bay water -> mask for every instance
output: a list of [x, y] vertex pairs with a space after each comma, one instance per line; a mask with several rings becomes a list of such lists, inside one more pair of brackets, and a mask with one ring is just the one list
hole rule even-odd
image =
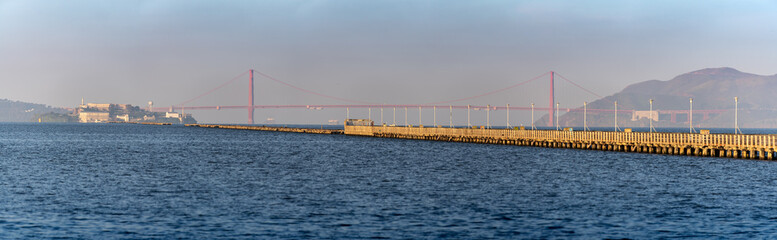
[[58, 124], [0, 123], [0, 238], [88, 238], [92, 239], [183, 238], [212, 239], [277, 239], [345, 238], [410, 239], [447, 238], [463, 239], [568, 238], [767, 238], [777, 236], [777, 162], [765, 161], [564, 149], [375, 138], [338, 135], [325, 135], [128, 124]]

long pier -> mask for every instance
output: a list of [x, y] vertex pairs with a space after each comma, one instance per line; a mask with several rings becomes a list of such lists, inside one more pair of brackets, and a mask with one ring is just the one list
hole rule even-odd
[[359, 136], [456, 142], [561, 148], [660, 154], [749, 159], [776, 160], [775, 152], [777, 148], [777, 135], [729, 134], [692, 133], [638, 132], [580, 131], [505, 129], [426, 127], [389, 126], [361, 126], [345, 125], [344, 130], [332, 129], [297, 128], [235, 125], [203, 124], [189, 124], [185, 126], [197, 127], [248, 130], [325, 134], [341, 134]]
[[303, 128], [277, 127], [259, 126], [230, 125], [210, 124], [187, 124], [184, 126], [191, 127], [216, 128], [227, 129], [249, 130], [264, 131], [290, 132], [298, 133], [302, 133], [325, 134], [343, 134], [343, 130], [337, 129], [325, 129]]
[[345, 126], [344, 134], [363, 136], [457, 142], [499, 144], [509, 145], [583, 149], [628, 152], [734, 158], [774, 160], [777, 141], [777, 135], [714, 134], [704, 133], [621, 132], [591, 131], [526, 130], [504, 129], [447, 128], [439, 127], [424, 128], [420, 127], [361, 126]]

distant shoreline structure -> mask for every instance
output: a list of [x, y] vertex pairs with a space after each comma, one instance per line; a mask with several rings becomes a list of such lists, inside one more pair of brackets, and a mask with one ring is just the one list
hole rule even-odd
[[139, 107], [128, 104], [102, 103], [84, 103], [82, 98], [82, 103], [71, 112], [66, 114], [58, 113], [50, 113], [38, 115], [36, 121], [39, 122], [69, 122], [92, 123], [127, 122], [128, 123], [158, 123], [181, 124], [194, 124], [198, 122], [188, 113], [179, 113], [174, 111], [162, 112], [153, 112]]

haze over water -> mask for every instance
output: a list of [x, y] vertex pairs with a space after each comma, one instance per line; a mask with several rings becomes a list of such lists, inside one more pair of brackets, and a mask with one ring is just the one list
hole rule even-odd
[[613, 152], [370, 138], [338, 135], [322, 135], [121, 124], [18, 124], [1, 123], [0, 128], [0, 200], [0, 238], [202, 238], [477, 238], [668, 238], [683, 237], [706, 238], [721, 236], [736, 238], [764, 238], [777, 234], [776, 176], [777, 166], [774, 162]]
[[[300, 87], [336, 97], [380, 104], [421, 104], [471, 96], [496, 90], [553, 71], [602, 96], [608, 96], [634, 83], [654, 79], [667, 80], [679, 74], [706, 68], [730, 67], [749, 73], [773, 76], [777, 55], [777, 4], [773, 1], [530, 1], [355, 1], [351, 0], [333, 1], [107, 1], [82, 0], [71, 2], [28, 0], [0, 0], [0, 98], [64, 107], [76, 107], [81, 99], [95, 103], [119, 103], [145, 107], [152, 100], [158, 108], [176, 105], [217, 87], [251, 68]], [[344, 104], [344, 102], [304, 93], [267, 79], [256, 77], [256, 104], [268, 105]], [[539, 107], [548, 106], [548, 81], [543, 79], [496, 95], [453, 104], [529, 106], [533, 102]], [[267, 109], [257, 112], [256, 119], [274, 118], [277, 122], [312, 124], [345, 117], [345, 110], [303, 111]], [[186, 106], [230, 106], [247, 104], [247, 77]], [[598, 98], [558, 78], [556, 100], [563, 107], [579, 107]], [[198, 111], [194, 116], [203, 123], [246, 123], [246, 111]], [[463, 125], [462, 111], [454, 120]], [[527, 111], [519, 119], [529, 119]]]

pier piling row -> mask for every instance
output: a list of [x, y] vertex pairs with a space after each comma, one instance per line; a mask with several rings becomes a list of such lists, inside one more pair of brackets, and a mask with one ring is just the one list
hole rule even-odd
[[775, 160], [775, 151], [777, 143], [777, 135], [714, 134], [688, 133], [632, 132], [584, 131], [494, 129], [458, 128], [441, 128], [374, 126], [359, 126], [345, 125], [344, 130], [330, 129], [299, 128], [206, 124], [188, 124], [185, 126], [211, 128], [289, 132], [321, 134], [340, 134], [375, 137], [456, 142], [512, 145], [557, 148], [565, 148], [612, 151], [680, 155], [750, 159]]
[[776, 135], [715, 134], [685, 133], [665, 133], [586, 131], [530, 130], [497, 129], [450, 128], [434, 127], [430, 128], [416, 127], [362, 126], [352, 126], [346, 125], [343, 134], [376, 137], [475, 143], [546, 147], [646, 153], [697, 156], [774, 160], [777, 141]]

